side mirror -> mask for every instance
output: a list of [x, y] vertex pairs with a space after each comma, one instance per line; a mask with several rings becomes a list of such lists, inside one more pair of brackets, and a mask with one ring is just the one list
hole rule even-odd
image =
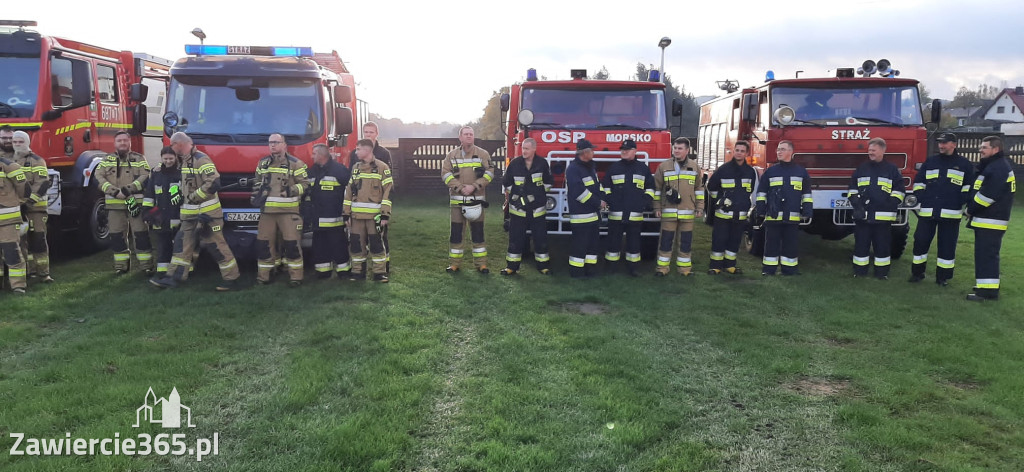
[[931, 122], [936, 123], [940, 123], [942, 115], [942, 104], [940, 99], [935, 99], [932, 101], [931, 114]]
[[503, 113], [509, 111], [510, 107], [510, 94], [506, 93], [502, 93], [499, 99], [500, 109]]
[[89, 62], [77, 61], [71, 61], [72, 67], [72, 78], [73, 82], [72, 99], [72, 103], [67, 109], [83, 107], [92, 103], [94, 99], [94, 88], [92, 76]]
[[334, 133], [337, 136], [349, 135], [353, 133], [354, 125], [353, 109], [346, 107], [338, 107], [334, 109], [335, 126]]
[[130, 100], [137, 102], [144, 102], [148, 97], [148, 86], [140, 83], [138, 84], [132, 84], [130, 87]]
[[681, 116], [683, 111], [683, 104], [682, 100], [678, 98], [673, 98], [671, 106], [671, 112], [672, 116], [677, 117]]
[[346, 104], [351, 102], [353, 100], [351, 87], [347, 85], [336, 85], [333, 90], [334, 98], [334, 102], [337, 104]]
[[146, 105], [140, 103], [132, 107], [131, 106], [132, 120], [132, 130], [133, 134], [141, 134], [147, 131], [147, 121], [148, 113]]
[[741, 118], [743, 121], [754, 122], [756, 121], [758, 108], [758, 97], [756, 93], [749, 93], [743, 95], [742, 101]]

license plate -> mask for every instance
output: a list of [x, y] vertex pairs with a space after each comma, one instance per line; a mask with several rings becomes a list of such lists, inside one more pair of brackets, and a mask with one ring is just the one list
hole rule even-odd
[[234, 213], [225, 213], [224, 218], [225, 222], [258, 222], [260, 218], [260, 212], [236, 212]]
[[847, 199], [831, 199], [831, 208], [852, 208]]

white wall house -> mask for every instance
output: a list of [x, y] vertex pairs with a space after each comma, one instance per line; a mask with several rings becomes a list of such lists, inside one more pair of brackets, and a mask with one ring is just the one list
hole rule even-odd
[[1024, 122], [1024, 87], [1019, 86], [1015, 88], [1006, 88], [1000, 93], [984, 115], [984, 119], [1002, 122]]

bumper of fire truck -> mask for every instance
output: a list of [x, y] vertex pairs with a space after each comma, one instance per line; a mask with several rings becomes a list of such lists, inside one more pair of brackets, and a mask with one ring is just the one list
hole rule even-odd
[[[224, 236], [235, 257], [245, 260], [256, 260], [256, 241], [260, 212], [258, 208], [223, 207], [224, 223]], [[309, 249], [312, 245], [312, 232], [304, 229], [301, 244], [304, 249]]]
[[[823, 213], [829, 213], [833, 224], [837, 226], [851, 226], [855, 224], [853, 217], [854, 210], [848, 199], [848, 191], [844, 190], [812, 190], [813, 205], [816, 215]], [[893, 225], [902, 226], [908, 224], [910, 212], [921, 208], [915, 196], [909, 192], [897, 211], [897, 219]]]
[[[556, 188], [551, 190], [547, 195], [546, 203], [548, 210], [546, 218], [548, 225], [548, 234], [559, 235], [571, 235], [570, 216], [568, 209], [567, 190], [563, 188]], [[660, 233], [660, 218], [656, 218], [652, 211], [644, 212], [644, 217], [641, 236], [648, 237], [658, 237]], [[607, 235], [608, 223], [608, 211], [600, 211], [600, 232], [602, 236]]]

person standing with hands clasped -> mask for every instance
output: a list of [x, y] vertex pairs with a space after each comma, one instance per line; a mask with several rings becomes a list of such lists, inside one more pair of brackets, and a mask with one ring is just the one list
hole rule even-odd
[[758, 173], [745, 161], [749, 154], [750, 144], [745, 141], [737, 141], [734, 147], [733, 159], [719, 167], [708, 181], [707, 190], [715, 203], [714, 208], [709, 275], [717, 275], [723, 271], [730, 274], [742, 274], [741, 269], [736, 266], [738, 252], [742, 237], [747, 226], [748, 214], [752, 205], [751, 197]]
[[854, 277], [865, 277], [868, 273], [868, 266], [871, 260], [871, 249], [874, 248], [874, 277], [880, 280], [887, 280], [890, 269], [892, 237], [891, 230], [892, 225], [897, 219], [899, 205], [903, 202], [905, 188], [902, 175], [896, 166], [884, 160], [886, 142], [880, 138], [872, 138], [868, 144], [868, 161], [859, 166], [852, 176], [848, 193], [848, 200], [853, 208], [855, 246], [852, 262]]
[[592, 143], [585, 139], [577, 141], [576, 157], [567, 167], [565, 174], [571, 233], [569, 247], [569, 270], [571, 278], [587, 278], [597, 275], [593, 268], [597, 265], [599, 246], [599, 212], [608, 206], [601, 198], [605, 193], [598, 178], [593, 159], [594, 155]]
[[654, 188], [654, 179], [647, 164], [636, 161], [637, 145], [633, 139], [625, 139], [620, 146], [621, 159], [608, 167], [602, 180], [602, 187], [606, 194], [609, 207], [609, 225], [605, 258], [610, 268], [621, 259], [622, 241], [623, 232], [626, 237], [626, 257], [628, 273], [635, 277], [641, 276], [638, 269], [641, 258], [641, 235], [644, 211], [652, 206], [655, 193]]
[[978, 165], [978, 175], [973, 186], [973, 196], [967, 205], [968, 227], [975, 230], [975, 265], [976, 285], [973, 292], [965, 297], [971, 301], [993, 301], [998, 299], [1000, 287], [1000, 253], [1002, 240], [1008, 227], [1016, 186], [1015, 177], [1010, 160], [1003, 153], [1003, 141], [998, 135], [984, 138], [979, 149], [982, 157]]
[[504, 174], [502, 183], [508, 196], [509, 228], [509, 244], [506, 258], [507, 266], [501, 271], [501, 275], [513, 275], [519, 272], [523, 253], [527, 244], [527, 229], [532, 232], [534, 244], [534, 255], [538, 271], [544, 275], [550, 275], [550, 257], [548, 253], [546, 212], [546, 194], [554, 182], [546, 159], [536, 157], [537, 142], [532, 138], [526, 138], [521, 145], [522, 155], [512, 160]]
[[668, 275], [674, 248], [678, 251], [676, 258], [676, 266], [679, 274], [685, 277], [692, 275], [692, 235], [695, 218], [702, 218], [705, 204], [704, 174], [696, 160], [690, 158], [690, 141], [686, 138], [681, 137], [674, 139], [672, 147], [672, 158], [661, 163], [654, 175], [655, 189], [654, 205], [655, 216], [661, 218], [660, 235], [656, 275], [662, 277]]
[[373, 151], [373, 142], [367, 139], [358, 140], [356, 150], [359, 161], [352, 169], [350, 183], [346, 186], [343, 213], [350, 227], [350, 247], [352, 267], [350, 280], [365, 280], [364, 264], [367, 260], [367, 246], [372, 258], [372, 265], [365, 268], [366, 272], [372, 269], [375, 281], [383, 283], [389, 282], [386, 265], [387, 259], [382, 237], [383, 230], [389, 226], [392, 209], [390, 195], [393, 179], [388, 165], [374, 158]]
[[785, 276], [799, 275], [799, 225], [802, 219], [809, 218], [813, 215], [813, 202], [810, 177], [804, 167], [792, 162], [794, 150], [793, 143], [787, 140], [779, 141], [777, 149], [777, 163], [765, 170], [759, 181], [755, 207], [758, 218], [764, 220], [765, 245], [762, 263], [762, 276], [773, 276], [781, 264], [781, 273]]

